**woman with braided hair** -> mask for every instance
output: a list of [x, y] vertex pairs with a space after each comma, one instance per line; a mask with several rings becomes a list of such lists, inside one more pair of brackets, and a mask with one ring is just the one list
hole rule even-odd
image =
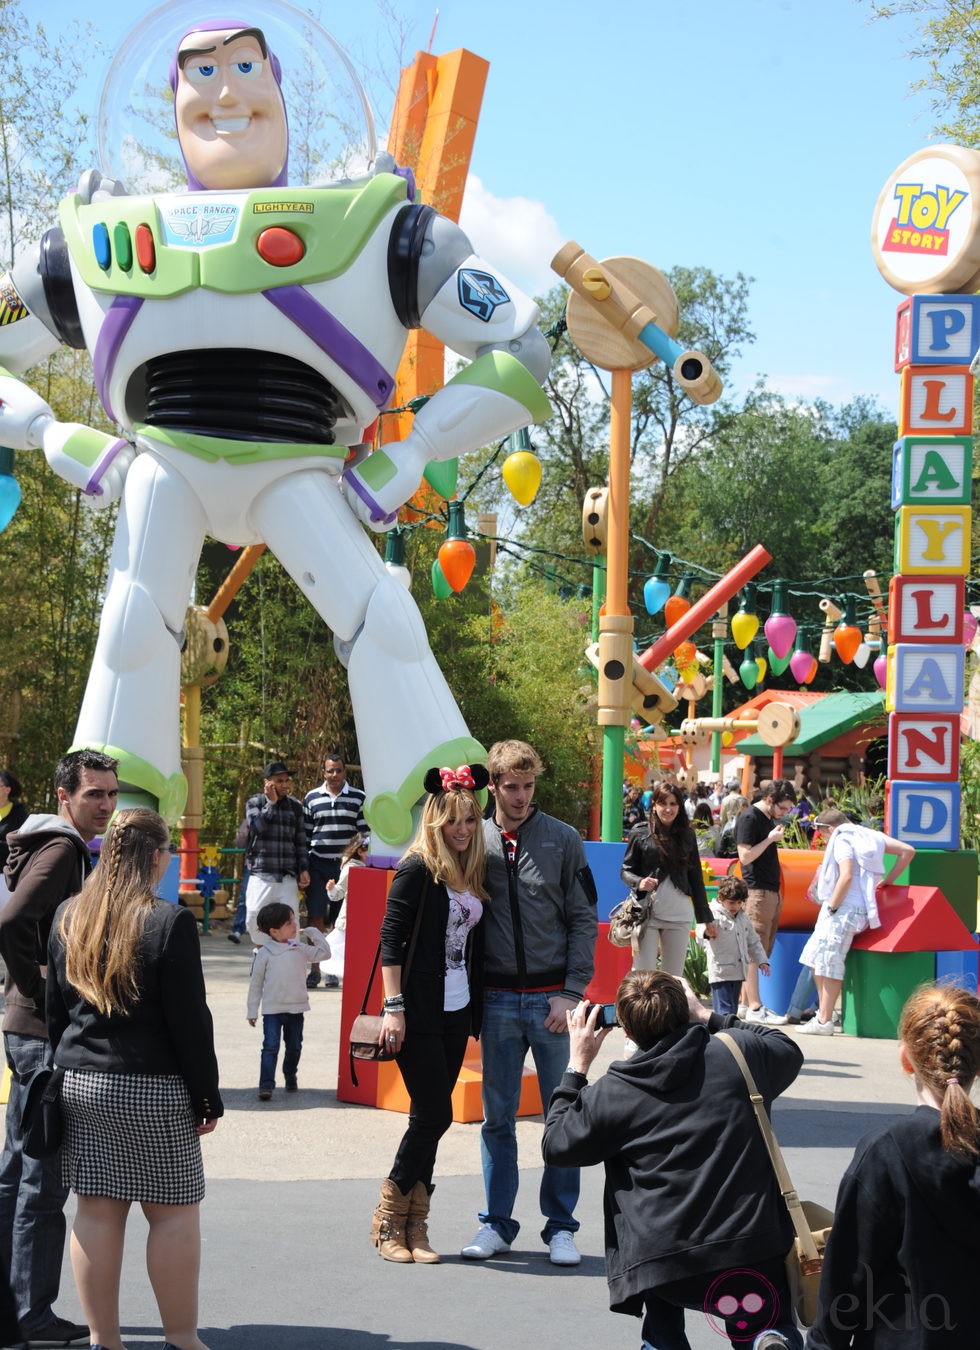
[[485, 854], [481, 809], [474, 792], [490, 782], [486, 768], [480, 764], [452, 769], [430, 769], [423, 780], [427, 793], [419, 827], [392, 881], [381, 931], [381, 960], [384, 997], [381, 1036], [393, 1049], [411, 1103], [408, 1125], [381, 1193], [371, 1229], [371, 1240], [387, 1261], [437, 1263], [440, 1258], [428, 1243], [427, 1223], [438, 1142], [453, 1121], [452, 1096], [470, 1035], [479, 1036], [482, 1008], [483, 908], [489, 897], [485, 888]]
[[808, 1350], [833, 1350], [850, 1346], [879, 1350], [971, 1350], [977, 1341], [976, 1277], [980, 1268], [980, 1133], [977, 1111], [969, 1095], [980, 1071], [980, 1003], [974, 993], [951, 985], [924, 985], [906, 1003], [899, 1022], [899, 1063], [913, 1079], [918, 1105], [912, 1114], [862, 1139], [841, 1183], [821, 1280], [819, 1317], [809, 1334]]
[[119, 1285], [126, 1223], [131, 1204], [138, 1201], [149, 1224], [146, 1255], [148, 1273], [159, 1308], [168, 1350], [206, 1350], [197, 1332], [200, 1249], [199, 1206], [205, 1189], [199, 1136], [212, 1131], [223, 1112], [195, 920], [189, 911], [159, 899], [154, 892], [169, 865], [170, 843], [167, 825], [157, 813], [141, 808], [119, 811], [106, 831], [100, 862], [79, 893], [57, 910], [49, 941], [45, 1012], [55, 1063], [64, 1070], [61, 1097], [64, 1132], [62, 1159], [63, 1181], [77, 1193], [77, 1210], [71, 1238], [71, 1265], [94, 1345], [104, 1350], [125, 1350], [120, 1336]]

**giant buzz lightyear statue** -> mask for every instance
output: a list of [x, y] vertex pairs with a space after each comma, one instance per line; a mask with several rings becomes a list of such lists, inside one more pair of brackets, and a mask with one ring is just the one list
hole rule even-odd
[[[84, 492], [96, 508], [121, 498], [108, 590], [74, 742], [118, 757], [122, 791], [176, 819], [187, 795], [179, 757], [179, 662], [184, 616], [205, 534], [235, 546], [265, 541], [331, 629], [348, 674], [372, 830], [392, 846], [406, 842], [426, 767], [481, 757], [431, 652], [416, 604], [398, 580], [389, 575], [363, 527], [385, 531], [418, 487], [426, 465], [487, 445], [551, 412], [541, 387], [551, 359], [534, 303], [475, 253], [460, 227], [413, 199], [411, 176], [390, 168], [323, 186], [286, 186], [289, 136], [282, 70], [264, 30], [245, 20], [220, 18], [177, 28], [171, 40], [174, 115], [190, 191], [133, 195], [91, 170], [31, 258], [0, 279], [11, 322], [0, 328], [0, 443], [22, 450], [41, 447], [52, 469]], [[344, 463], [391, 397], [407, 330], [421, 325], [470, 362], [420, 410], [406, 439]], [[90, 350], [99, 397], [121, 437], [62, 422], [17, 375], [64, 343]]]

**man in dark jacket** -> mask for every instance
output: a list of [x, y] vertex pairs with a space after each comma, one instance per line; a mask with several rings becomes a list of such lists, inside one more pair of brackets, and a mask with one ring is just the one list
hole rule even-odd
[[[495, 813], [483, 822], [487, 861], [486, 885], [492, 899], [484, 913], [485, 957], [485, 994], [481, 1037], [484, 1121], [481, 1138], [486, 1204], [476, 1236], [460, 1252], [468, 1260], [484, 1260], [509, 1251], [521, 1225], [513, 1216], [519, 1181], [516, 1123], [525, 1057], [531, 1050], [545, 1107], [568, 1059], [567, 1012], [577, 1005], [593, 975], [597, 920], [596, 887], [577, 831], [533, 805], [535, 783], [543, 768], [535, 749], [521, 740], [495, 742], [487, 755]], [[573, 1214], [579, 1197], [579, 1170], [546, 1166], [538, 1194], [545, 1225], [541, 1232], [553, 1265], [574, 1266], [581, 1261], [573, 1236], [580, 1224]]]
[[569, 1016], [570, 1063], [552, 1098], [542, 1143], [545, 1163], [576, 1166], [604, 1163], [606, 1174], [604, 1202], [607, 1275], [612, 1310], [643, 1317], [643, 1343], [661, 1350], [689, 1350], [684, 1328], [684, 1308], [699, 1308], [737, 1345], [744, 1347], [768, 1332], [768, 1343], [802, 1350], [803, 1342], [793, 1323], [784, 1263], [794, 1232], [739, 1068], [730, 1050], [711, 1033], [730, 1029], [751, 1069], [766, 1106], [795, 1080], [804, 1058], [797, 1044], [783, 1033], [709, 1012], [680, 980], [661, 971], [630, 971], [621, 983], [615, 1008], [624, 1030], [641, 1048], [630, 1060], [614, 1062], [597, 1084], [587, 1085], [586, 1075], [606, 1032], [596, 1032], [597, 1013], [582, 1002]]
[[0, 913], [0, 951], [6, 971], [3, 1026], [5, 1054], [11, 1077], [6, 1116], [6, 1136], [0, 1164], [0, 1261], [7, 1267], [25, 1340], [29, 1346], [57, 1346], [88, 1338], [88, 1328], [56, 1316], [53, 1306], [59, 1290], [66, 1228], [63, 1210], [68, 1191], [61, 1183], [60, 1155], [38, 1161], [23, 1154], [23, 1083], [49, 1054], [44, 1008], [47, 941], [55, 911], [62, 902], [78, 892], [92, 865], [88, 844], [106, 828], [115, 809], [118, 791], [115, 760], [98, 751], [78, 750], [63, 756], [53, 775], [59, 806], [58, 815], [31, 815], [9, 840], [10, 850], [4, 873], [11, 897]]

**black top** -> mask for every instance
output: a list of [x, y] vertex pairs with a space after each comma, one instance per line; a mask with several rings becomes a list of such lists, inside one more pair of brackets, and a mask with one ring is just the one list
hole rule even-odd
[[0, 822], [0, 870], [6, 863], [9, 850], [7, 839], [9, 835], [18, 830], [27, 818], [28, 814], [26, 807], [20, 802], [13, 802], [9, 812]]
[[[410, 854], [401, 863], [391, 884], [381, 931], [381, 960], [383, 966], [400, 966], [406, 957], [419, 904], [423, 905], [419, 935], [407, 981], [403, 985], [405, 1000], [406, 1035], [416, 1032], [441, 1034], [444, 1022], [447, 929], [449, 918], [449, 897], [445, 885], [434, 882], [422, 859]], [[484, 928], [482, 920], [469, 932], [464, 954], [470, 990], [471, 1035], [478, 1037], [482, 1020]]]
[[574, 1167], [603, 1163], [606, 1264], [611, 1308], [618, 1312], [640, 1314], [643, 1294], [674, 1280], [753, 1264], [788, 1252], [794, 1232], [739, 1068], [729, 1049], [708, 1032], [727, 1029], [743, 1052], [767, 1106], [794, 1081], [804, 1060], [801, 1049], [786, 1034], [758, 1025], [745, 1026], [735, 1018], [712, 1014], [708, 1023], [686, 1024], [626, 1061], [615, 1061], [594, 1084], [587, 1085], [582, 1075], [566, 1072], [550, 1103], [542, 1144], [545, 1163]]
[[[751, 863], [742, 865], [742, 876], [748, 888], [778, 892], [780, 888], [780, 872], [777, 843], [773, 842]], [[755, 846], [769, 835], [776, 823], [754, 805], [744, 810], [737, 818], [735, 830], [736, 845]]]
[[621, 879], [634, 890], [642, 878], [653, 875], [659, 881], [668, 876], [680, 890], [691, 896], [697, 923], [710, 924], [716, 922], [708, 904], [696, 837], [693, 829], [687, 826], [684, 835], [684, 862], [670, 875], [664, 862], [659, 844], [648, 823], [644, 822], [631, 831], [621, 869]]
[[67, 980], [65, 972], [65, 947], [59, 933], [63, 905], [57, 912], [48, 945], [49, 976], [46, 982], [46, 1008], [48, 1031], [57, 1065], [75, 1070], [136, 1075], [179, 1074], [187, 1084], [196, 1119], [215, 1119], [222, 1115], [211, 1015], [207, 1005], [196, 922], [190, 911], [161, 900], [151, 909], [140, 943], [140, 997], [127, 1015], [104, 1015], [87, 1003]]
[[953, 1154], [941, 1147], [939, 1110], [921, 1105], [911, 1115], [862, 1139], [840, 1185], [820, 1285], [820, 1312], [807, 1340], [810, 1350], [839, 1350], [853, 1346], [868, 1350], [973, 1350], [977, 1343], [977, 1277], [980, 1270], [980, 1165], [976, 1159]]

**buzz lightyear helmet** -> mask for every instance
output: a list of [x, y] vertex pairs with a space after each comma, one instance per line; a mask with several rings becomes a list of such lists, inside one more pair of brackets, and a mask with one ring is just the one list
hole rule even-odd
[[188, 32], [243, 25], [261, 30], [268, 48], [270, 64], [282, 94], [292, 136], [291, 180], [314, 187], [366, 175], [377, 156], [374, 122], [369, 102], [351, 61], [341, 47], [313, 17], [284, 0], [235, 0], [235, 19], [203, 18], [201, 0], [168, 0], [138, 22], [123, 41], [111, 63], [104, 82], [98, 116], [98, 144], [103, 176], [121, 181], [131, 193], [174, 191], [201, 186], [189, 180], [175, 129], [173, 84], [169, 78], [181, 40]]

